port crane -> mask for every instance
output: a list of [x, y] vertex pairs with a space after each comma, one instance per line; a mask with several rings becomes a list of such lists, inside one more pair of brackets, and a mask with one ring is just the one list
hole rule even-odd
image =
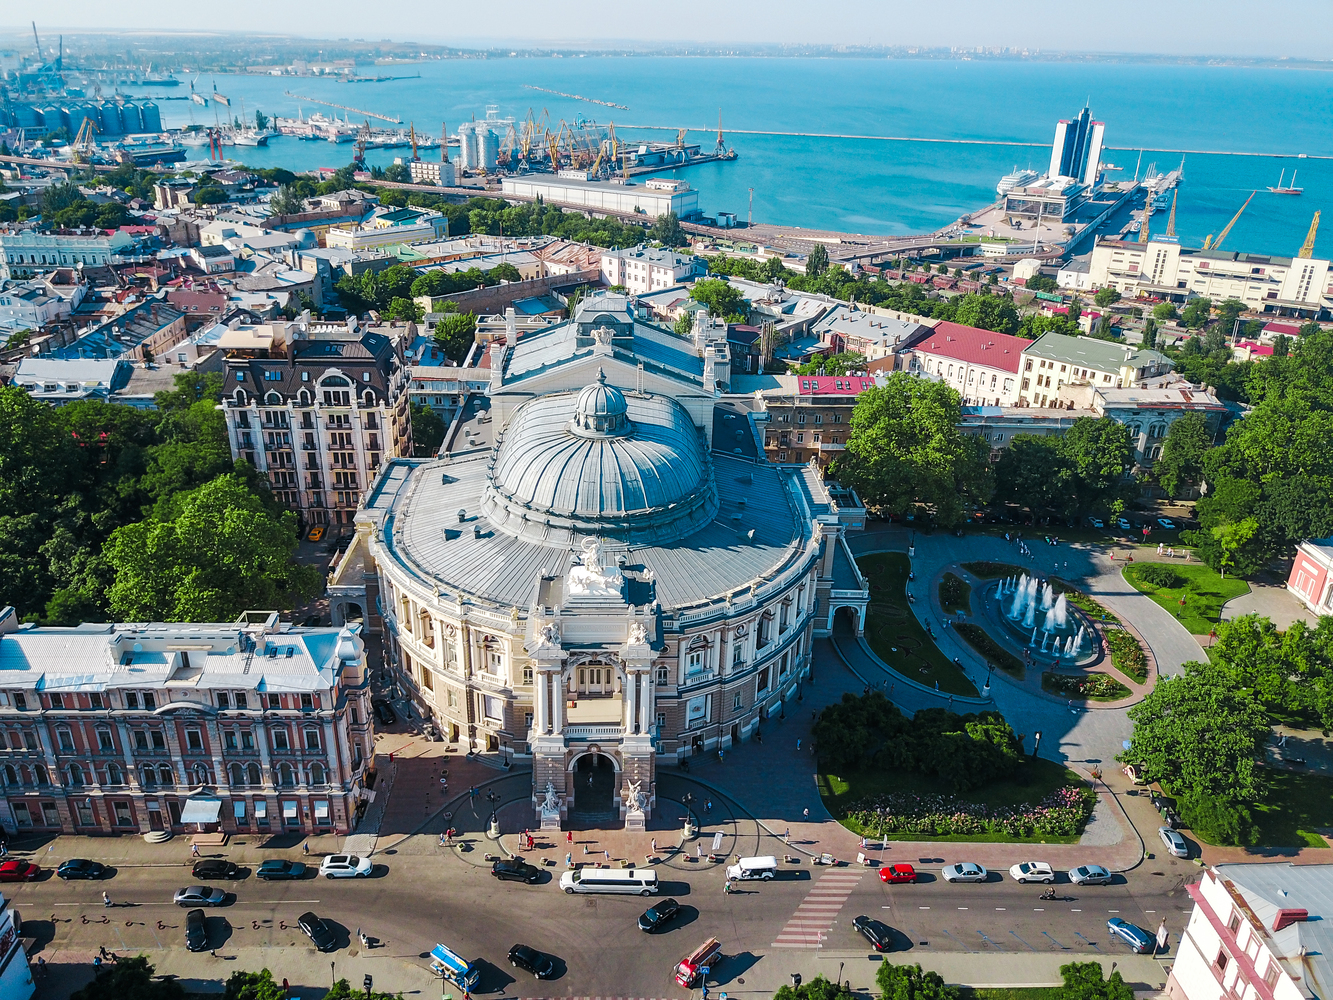
[[1320, 211], [1316, 210], [1313, 217], [1307, 236], [1298, 254], [1298, 258], [1312, 258], [1313, 254], [1314, 246], [1320, 220]]
[[1150, 219], [1152, 212], [1152, 203], [1154, 195], [1151, 189], [1146, 189], [1145, 203], [1143, 208], [1138, 236], [1138, 242], [1145, 245], [1149, 240]]
[[412, 151], [412, 161], [419, 161], [418, 148], [418, 143], [414, 128], [414, 123], [409, 123], [409, 134]]
[[98, 130], [96, 125], [90, 118], [85, 116], [72, 146], [73, 159], [75, 163], [86, 163], [91, 162], [91, 157], [96, 151], [96, 145], [95, 134]]
[[1205, 239], [1203, 249], [1207, 250], [1210, 249], [1216, 250], [1237, 222], [1254, 196], [1255, 192], [1252, 192], [1245, 202], [1219, 234], [1215, 240], [1211, 234]]
[[1177, 190], [1173, 194], [1172, 206], [1169, 215], [1165, 235], [1169, 237], [1176, 237], [1176, 211], [1179, 191]]
[[368, 120], [366, 120], [358, 133], [354, 151], [353, 163], [363, 170], [366, 168], [365, 159], [365, 154], [368, 143], [371, 137], [371, 129]]

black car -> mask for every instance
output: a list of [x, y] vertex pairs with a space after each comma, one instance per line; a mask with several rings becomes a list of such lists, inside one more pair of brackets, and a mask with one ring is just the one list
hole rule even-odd
[[287, 880], [303, 878], [306, 872], [305, 863], [289, 861], [284, 859], [269, 859], [261, 863], [255, 874], [257, 878], [265, 880]]
[[667, 898], [660, 901], [641, 915], [638, 919], [638, 927], [642, 931], [651, 933], [664, 928], [664, 926], [680, 915], [680, 906], [674, 898]]
[[83, 859], [70, 859], [60, 864], [56, 871], [56, 876], [64, 880], [85, 879], [100, 879], [106, 874], [107, 870], [103, 864], [94, 861]]
[[372, 707], [377, 720], [384, 725], [390, 725], [396, 722], [396, 716], [390, 706], [385, 700], [375, 699], [372, 702]]
[[538, 980], [549, 979], [555, 974], [556, 966], [554, 961], [551, 957], [523, 944], [515, 944], [509, 951], [508, 956], [511, 966], [523, 969], [531, 974]]
[[207, 934], [205, 924], [205, 915], [203, 909], [194, 909], [186, 912], [185, 941], [187, 949], [192, 952], [199, 952], [207, 949]]
[[202, 860], [195, 863], [192, 869], [192, 876], [199, 879], [238, 879], [244, 877], [244, 870], [233, 863], [225, 860]]
[[298, 924], [301, 929], [310, 939], [318, 951], [330, 951], [336, 946], [336, 940], [333, 930], [324, 920], [311, 911], [307, 911], [298, 917]]
[[541, 872], [537, 867], [517, 859], [501, 859], [494, 862], [490, 873], [495, 877], [502, 880], [516, 880], [531, 884], [537, 883], [541, 877]]
[[853, 926], [871, 945], [877, 952], [891, 951], [893, 936], [891, 929], [881, 921], [863, 915], [856, 917], [853, 921]]

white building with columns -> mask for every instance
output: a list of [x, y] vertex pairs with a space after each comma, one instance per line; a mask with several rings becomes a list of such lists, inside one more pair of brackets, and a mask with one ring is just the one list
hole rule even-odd
[[869, 594], [844, 539], [843, 512], [817, 474], [767, 464], [752, 422], [723, 401], [730, 378], [726, 339], [684, 337], [639, 319], [626, 296], [599, 295], [583, 302], [571, 322], [490, 345], [488, 392], [470, 397], [450, 429], [439, 459], [389, 461], [376, 479], [356, 520], [358, 535], [333, 581], [336, 617], [344, 600], [366, 608], [368, 628], [384, 627], [388, 659], [426, 717], [433, 718], [446, 737], [480, 751], [507, 749], [533, 756], [535, 818], [576, 815], [584, 822], [634, 822], [633, 791], [638, 788], [646, 816], [655, 806], [655, 762], [728, 747], [746, 739], [796, 694], [809, 671], [812, 637], [826, 633], [839, 613], [859, 632]]

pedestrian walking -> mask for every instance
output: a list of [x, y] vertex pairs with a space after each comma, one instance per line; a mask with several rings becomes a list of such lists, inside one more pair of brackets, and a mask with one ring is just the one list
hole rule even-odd
[[191, 847], [191, 852], [192, 856], [196, 858], [200, 856], [200, 852], [197, 844], [192, 842]]
[[951, 693], [948, 699], [948, 704], [950, 709], [953, 707], [954, 697]]
[[572, 831], [567, 832], [567, 842], [571, 844], [573, 843], [573, 836]]
[[658, 849], [657, 844], [654, 837], [651, 841], [651, 850], [654, 855], [656, 854]]
[[799, 752], [801, 749], [802, 743], [802, 739], [798, 738], [796, 742], [796, 750]]
[[605, 862], [609, 863], [611, 859], [610, 858], [609, 850], [604, 850]]
[[934, 689], [938, 694], [939, 688], [939, 682], [937, 679], [934, 683]]
[[1174, 548], [1169, 546], [1168, 551], [1168, 557], [1174, 558]]
[[790, 847], [790, 830], [791, 829], [787, 828], [783, 836], [784, 844]]
[[573, 868], [572, 856], [572, 852], [566, 854], [566, 864], [567, 868]]
[[724, 894], [730, 894], [732, 891], [732, 884], [729, 879], [724, 882]]
[[701, 859], [702, 855], [702, 850], [701, 845], [696, 844], [696, 857]]
[[43, 956], [39, 956], [37, 962], [38, 971], [40, 976], [44, 978], [46, 974], [46, 962]]
[[712, 805], [711, 799], [707, 799], [705, 803], [705, 809], [706, 813], [711, 813]]
[[111, 900], [107, 891], [103, 891], [102, 896], [104, 907], [111, 907]]
[[285, 994], [289, 993], [290, 988], [288, 979], [284, 978], [282, 983], [283, 987], [284, 993]]
[[806, 807], [803, 811], [803, 819], [808, 821], [809, 817], [809, 809]]
[[99, 956], [104, 959], [108, 958], [108, 954], [105, 946], [99, 946]]
[[92, 963], [95, 970], [99, 970], [102, 964], [102, 960], [100, 955], [98, 956], [94, 956]]
[[308, 856], [310, 852], [309, 851], [309, 847], [308, 842], [303, 842], [302, 851], [304, 856]]
[[439, 846], [445, 846], [446, 838], [446, 834], [443, 830], [440, 835], [439, 842]]

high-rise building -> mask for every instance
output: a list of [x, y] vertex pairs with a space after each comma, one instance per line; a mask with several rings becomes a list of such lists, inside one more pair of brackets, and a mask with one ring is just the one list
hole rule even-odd
[[1085, 106], [1075, 120], [1061, 120], [1057, 124], [1048, 173], [1048, 177], [1066, 177], [1090, 186], [1095, 185], [1104, 138], [1104, 123], [1091, 120], [1089, 107]]

